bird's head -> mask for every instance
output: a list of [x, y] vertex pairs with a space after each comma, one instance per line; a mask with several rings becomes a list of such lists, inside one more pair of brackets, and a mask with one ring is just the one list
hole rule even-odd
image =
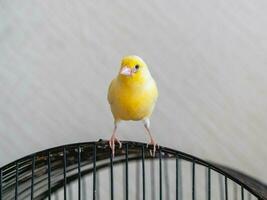
[[120, 70], [118, 76], [118, 78], [122, 81], [126, 83], [141, 83], [145, 81], [149, 78], [151, 77], [150, 73], [146, 64], [141, 58], [137, 56], [132, 55], [130, 56], [126, 56], [122, 58]]

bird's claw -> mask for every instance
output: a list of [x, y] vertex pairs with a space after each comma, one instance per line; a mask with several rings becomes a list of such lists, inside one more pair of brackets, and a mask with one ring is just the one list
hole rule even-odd
[[147, 149], [149, 145], [153, 145], [153, 154], [151, 150], [150, 151], [150, 156], [156, 157], [155, 156], [156, 148], [160, 149], [159, 148], [159, 144], [157, 144], [152, 138], [151, 140], [148, 144], [147, 142]]
[[122, 148], [122, 144], [119, 139], [115, 136], [112, 136], [110, 140], [109, 141], [109, 145], [112, 151], [112, 155], [114, 159], [115, 151], [115, 143], [116, 141], [119, 145], [119, 148]]

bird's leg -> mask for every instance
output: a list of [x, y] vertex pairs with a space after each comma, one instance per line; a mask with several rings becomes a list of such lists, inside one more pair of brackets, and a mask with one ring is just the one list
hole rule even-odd
[[116, 142], [118, 143], [120, 148], [122, 147], [122, 145], [118, 138], [116, 136], [117, 124], [115, 123], [113, 132], [111, 137], [109, 141], [109, 145], [112, 151], [112, 155], [114, 159], [115, 151], [115, 142]]
[[148, 146], [149, 145], [153, 145], [153, 154], [151, 155], [155, 156], [156, 148], [156, 147], [160, 147], [159, 146], [154, 139], [151, 134], [149, 129], [145, 124], [145, 128], [148, 134], [149, 134], [150, 140], [150, 142], [146, 145]]
[[150, 142], [146, 145], [148, 146], [149, 145], [153, 145], [153, 154], [151, 155], [155, 156], [156, 148], [156, 147], [160, 147], [159, 146], [154, 139], [151, 134], [149, 127], [150, 127], [150, 123], [149, 119], [145, 119], [144, 122], [144, 126], [146, 130], [146, 131], [148, 134], [150, 138]]

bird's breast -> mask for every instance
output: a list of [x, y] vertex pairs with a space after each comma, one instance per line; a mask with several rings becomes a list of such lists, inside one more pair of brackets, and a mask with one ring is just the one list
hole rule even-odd
[[140, 120], [150, 116], [153, 110], [155, 102], [157, 95], [157, 91], [155, 86], [151, 85], [145, 85], [147, 86], [139, 87], [127, 87], [122, 86], [118, 87], [116, 93], [114, 101], [112, 105], [111, 106], [112, 112], [115, 118], [123, 120]]

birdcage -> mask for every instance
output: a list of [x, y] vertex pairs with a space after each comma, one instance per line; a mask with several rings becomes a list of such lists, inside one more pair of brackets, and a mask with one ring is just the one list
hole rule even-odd
[[223, 200], [238, 199], [242, 200], [265, 199], [263, 195], [257, 192], [255, 188], [251, 187], [240, 180], [221, 169], [210, 163], [188, 154], [165, 147], [159, 147], [156, 152], [155, 156], [150, 155], [152, 148], [143, 143], [131, 142], [122, 142], [122, 148], [116, 147], [116, 156], [113, 158], [107, 142], [101, 140], [97, 142], [92, 142], [72, 144], [53, 148], [29, 155], [5, 166], [0, 169], [0, 200], [37, 199], [52, 199], [77, 200], [85, 199], [100, 200], [113, 199], [158, 200]]

